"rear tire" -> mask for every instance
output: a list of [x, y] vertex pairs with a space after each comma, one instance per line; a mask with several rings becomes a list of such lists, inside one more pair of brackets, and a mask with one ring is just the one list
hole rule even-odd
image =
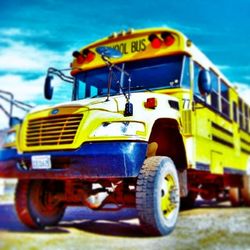
[[240, 206], [240, 189], [237, 187], [230, 187], [229, 192], [229, 199], [231, 203], [232, 206], [235, 207]]
[[138, 214], [141, 225], [144, 232], [150, 235], [157, 236], [170, 234], [175, 227], [177, 221], [180, 203], [179, 186], [178, 175], [173, 161], [169, 157], [154, 156], [146, 159], [143, 166], [140, 171], [137, 182], [136, 193], [136, 207], [138, 211]]
[[16, 187], [15, 198], [15, 203], [17, 214], [21, 222], [27, 226], [34, 229], [42, 229], [47, 226], [52, 226], [57, 224], [63, 216], [65, 209], [64, 205], [60, 203], [53, 201], [53, 195], [55, 195], [57, 191], [57, 183], [52, 181], [46, 180], [19, 180], [19, 181]]
[[244, 205], [249, 206], [250, 206], [250, 176], [246, 175], [242, 177], [243, 179], [243, 188], [241, 189], [241, 193]]
[[187, 196], [185, 197], [181, 197], [180, 205], [180, 209], [183, 210], [190, 209], [194, 207], [196, 199], [198, 195], [198, 193], [197, 192], [189, 191]]

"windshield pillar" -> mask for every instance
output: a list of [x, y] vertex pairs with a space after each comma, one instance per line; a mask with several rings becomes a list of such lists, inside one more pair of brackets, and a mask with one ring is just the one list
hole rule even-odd
[[79, 81], [75, 76], [73, 86], [72, 97], [73, 102], [74, 100], [78, 100], [79, 98]]

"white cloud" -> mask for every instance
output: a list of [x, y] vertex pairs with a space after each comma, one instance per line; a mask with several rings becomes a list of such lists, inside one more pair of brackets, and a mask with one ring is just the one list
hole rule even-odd
[[[23, 77], [19, 75], [10, 74], [6, 75], [0, 76], [0, 90], [5, 90], [3, 91], [11, 92], [14, 96], [15, 99], [26, 102], [33, 103], [38, 99], [43, 99], [44, 84], [45, 80], [45, 75], [35, 79], [29, 80], [24, 79]], [[55, 77], [52, 84], [55, 88], [59, 88], [64, 82], [57, 77]]]
[[[14, 27], [10, 28], [0, 28], [0, 35], [3, 37], [19, 37], [17, 36], [26, 37], [33, 37], [34, 35], [34, 31], [27, 29], [22, 29]], [[49, 35], [49, 31], [45, 30], [40, 30], [39, 32], [39, 36], [43, 36], [47, 35], [47, 36]]]
[[[39, 103], [43, 103], [44, 99], [43, 94], [44, 83], [46, 72], [48, 67], [63, 68], [68, 68], [72, 58], [71, 55], [71, 51], [64, 51], [61, 53], [48, 49], [43, 48], [36, 45], [28, 45], [25, 41], [29, 36], [33, 36], [30, 31], [14, 28], [9, 29], [0, 29], [0, 43], [5, 44], [5, 47], [0, 49], [0, 72], [5, 74], [0, 76], [0, 90], [11, 92], [13, 94], [15, 99], [33, 104], [39, 99]], [[0, 108], [0, 129], [8, 126], [8, 118]], [[42, 76], [28, 81], [24, 76], [33, 74], [36, 75], [44, 75]], [[6, 101], [5, 101], [0, 98], [0, 104], [7, 110], [9, 110], [9, 106]], [[19, 110], [15, 109], [13, 114], [21, 118], [25, 114]], [[53, 86], [57, 87], [63, 82], [55, 77], [53, 82]], [[20, 39], [25, 37], [25, 40], [21, 41]]]
[[35, 100], [36, 99], [38, 95], [42, 94], [43, 90], [44, 77], [41, 77], [34, 80], [27, 80], [23, 79], [20, 75], [15, 75], [7, 74], [9, 75], [4, 75], [0, 77], [0, 89], [6, 91], [13, 93], [16, 99], [23, 101], [31, 100]]
[[28, 45], [23, 42], [18, 42], [8, 39], [3, 40], [8, 43], [8, 47], [0, 51], [0, 69], [8, 71], [16, 71], [20, 72], [35, 71], [37, 72], [46, 71], [49, 66], [61, 67], [65, 67], [65, 63], [69, 61], [69, 57], [66, 57], [64, 53], [60, 54], [50, 50], [43, 49]]
[[[9, 74], [9, 75], [0, 76], [0, 90], [10, 92], [14, 95], [14, 99], [27, 103], [34, 106], [37, 100], [45, 101], [43, 94], [45, 76], [43, 76], [33, 80], [26, 80], [19, 75], [13, 75]], [[8, 127], [8, 118], [0, 108], [0, 129]], [[14, 108], [14, 112], [13, 115], [22, 118], [26, 113], [17, 108]], [[8, 112], [11, 106], [4, 100], [0, 97], [0, 103]], [[62, 81], [57, 78], [55, 78], [53, 82], [53, 86], [57, 89], [61, 85]]]
[[[13, 75], [9, 74], [10, 75], [5, 75], [0, 77], [0, 89], [5, 91], [10, 92], [14, 95], [14, 98], [21, 101], [28, 102], [30, 103], [35, 101], [38, 97], [43, 95], [43, 87], [44, 77], [41, 77], [37, 79], [33, 80], [24, 80], [21, 76], [17, 75]], [[2, 110], [0, 110], [0, 129], [5, 128], [3, 127], [8, 127], [8, 117], [4, 114]], [[22, 110], [14, 108], [14, 112], [13, 115], [21, 118], [26, 114]], [[0, 105], [2, 105], [8, 112], [10, 108], [10, 104], [0, 98]]]
[[10, 28], [8, 29], [0, 29], [0, 35], [5, 36], [11, 36], [22, 35], [23, 33], [20, 29], [16, 28]]

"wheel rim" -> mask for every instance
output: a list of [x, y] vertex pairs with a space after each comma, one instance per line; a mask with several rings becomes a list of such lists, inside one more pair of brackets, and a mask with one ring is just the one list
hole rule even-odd
[[50, 192], [45, 190], [43, 187], [42, 183], [40, 185], [36, 185], [33, 189], [32, 191], [33, 199], [33, 205], [36, 209], [38, 211], [44, 214], [50, 214], [55, 208], [55, 207], [52, 202], [51, 196], [52, 196]]
[[174, 223], [179, 210], [179, 193], [178, 186], [174, 177], [171, 173], [167, 173], [163, 179], [162, 177], [160, 192], [160, 197], [161, 211], [166, 222], [171, 224]]
[[60, 214], [63, 208], [53, 197], [53, 189], [49, 183], [44, 182], [36, 183], [36, 185], [33, 185], [31, 190], [30, 191], [30, 196], [31, 198], [29, 202], [31, 211], [32, 211], [31, 215], [39, 225], [43, 226], [44, 225], [50, 224], [54, 224], [54, 218], [59, 214]]

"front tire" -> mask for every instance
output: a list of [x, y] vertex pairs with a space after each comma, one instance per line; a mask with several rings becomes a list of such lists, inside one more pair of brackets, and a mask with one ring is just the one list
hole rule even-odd
[[53, 198], [58, 192], [60, 186], [59, 183], [47, 180], [19, 180], [19, 181], [16, 187], [15, 198], [15, 203], [17, 214], [21, 222], [27, 226], [34, 229], [42, 229], [47, 226], [52, 226], [57, 224], [63, 216], [65, 209], [64, 205]]
[[175, 227], [177, 221], [180, 203], [179, 186], [178, 176], [177, 171], [173, 162], [169, 157], [155, 156], [146, 159], [143, 166], [140, 171], [137, 182], [136, 193], [136, 205], [140, 222], [143, 230], [146, 233], [154, 236], [167, 235], [171, 233]]

